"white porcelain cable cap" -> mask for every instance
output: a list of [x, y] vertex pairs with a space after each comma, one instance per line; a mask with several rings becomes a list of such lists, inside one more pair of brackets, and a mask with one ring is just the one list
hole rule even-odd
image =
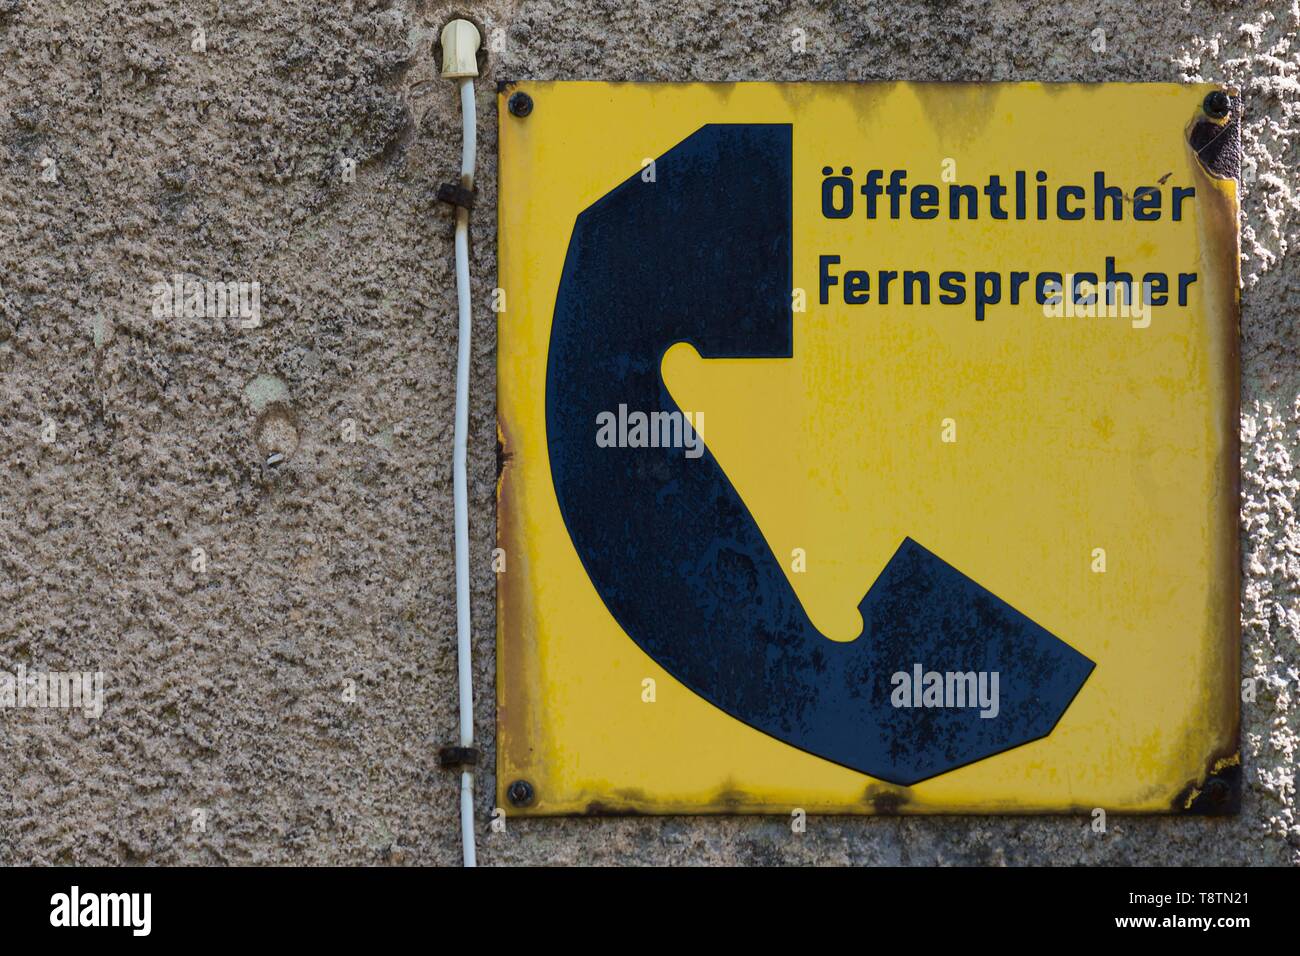
[[473, 23], [463, 19], [456, 19], [448, 23], [441, 32], [442, 55], [441, 76], [445, 78], [456, 78], [475, 77], [479, 75], [476, 56], [481, 44], [481, 37], [478, 30]]

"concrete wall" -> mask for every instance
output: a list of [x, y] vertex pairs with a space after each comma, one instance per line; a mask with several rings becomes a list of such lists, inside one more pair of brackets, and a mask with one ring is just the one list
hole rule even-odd
[[[456, 780], [436, 767], [436, 751], [456, 730], [450, 454], [455, 336], [450, 214], [434, 197], [459, 163], [458, 113], [452, 85], [438, 79], [429, 46], [453, 8], [421, 0], [181, 0], [0, 0], [0, 668], [103, 669], [107, 706], [101, 720], [49, 711], [0, 710], [0, 863], [457, 863]], [[507, 37], [480, 87], [481, 192], [472, 227], [476, 306], [470, 468], [477, 716], [489, 770], [479, 782], [479, 818], [490, 813], [494, 684], [494, 315], [482, 307], [495, 280], [495, 83], [498, 78], [695, 79], [1218, 80], [1240, 85], [1246, 97], [1243, 245], [1243, 674], [1260, 680], [1258, 701], [1244, 709], [1245, 811], [1235, 820], [1112, 819], [1104, 837], [1080, 819], [816, 819], [796, 838], [782, 819], [628, 819], [512, 822], [506, 833], [480, 833], [482, 863], [1285, 863], [1300, 860], [1296, 794], [1300, 612], [1300, 521], [1294, 460], [1300, 452], [1299, 280], [1291, 249], [1300, 239], [1296, 137], [1300, 114], [1300, 11], [1295, 3], [1179, 2], [752, 2], [729, 7], [636, 0], [494, 0], [462, 10]], [[244, 331], [215, 320], [154, 318], [151, 283], [170, 275], [261, 283], [261, 327]], [[1080, 137], [1105, 135], [1102, 120], [1080, 116]], [[342, 182], [339, 157], [357, 160], [355, 183]], [[793, 28], [807, 31], [807, 53], [791, 52]], [[195, 25], [206, 31], [206, 54], [190, 49]], [[1105, 53], [1089, 48], [1096, 27], [1106, 30]], [[346, 418], [356, 422], [356, 443], [341, 440]], [[204, 548], [206, 571], [193, 571], [195, 547]]]

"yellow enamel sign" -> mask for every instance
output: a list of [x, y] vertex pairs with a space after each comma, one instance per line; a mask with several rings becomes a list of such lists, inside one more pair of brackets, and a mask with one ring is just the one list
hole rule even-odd
[[1232, 812], [1238, 802], [1238, 302], [1235, 92], [1195, 85], [690, 84], [518, 83], [500, 93], [500, 223], [498, 579], [498, 803], [510, 813], [893, 812]]

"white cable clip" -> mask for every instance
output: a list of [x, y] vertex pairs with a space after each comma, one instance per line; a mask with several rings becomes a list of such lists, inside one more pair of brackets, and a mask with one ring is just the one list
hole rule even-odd
[[449, 22], [441, 31], [442, 57], [441, 76], [445, 78], [469, 78], [478, 77], [479, 73], [476, 56], [481, 44], [481, 37], [477, 28], [469, 20], [457, 19]]

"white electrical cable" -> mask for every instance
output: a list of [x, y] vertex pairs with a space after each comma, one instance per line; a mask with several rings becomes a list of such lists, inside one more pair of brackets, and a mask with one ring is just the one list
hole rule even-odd
[[[456, 215], [455, 244], [455, 265], [459, 319], [454, 434], [454, 516], [460, 747], [473, 747], [473, 691], [472, 687], [467, 486], [466, 463], [467, 451], [469, 370], [471, 355], [471, 305], [468, 248], [469, 210], [458, 205]], [[473, 80], [465, 76], [458, 79], [463, 129], [461, 186], [472, 191], [476, 154], [476, 115]], [[464, 867], [476, 867], [476, 854], [473, 810], [474, 792], [474, 774], [464, 767], [461, 774], [460, 815]]]

